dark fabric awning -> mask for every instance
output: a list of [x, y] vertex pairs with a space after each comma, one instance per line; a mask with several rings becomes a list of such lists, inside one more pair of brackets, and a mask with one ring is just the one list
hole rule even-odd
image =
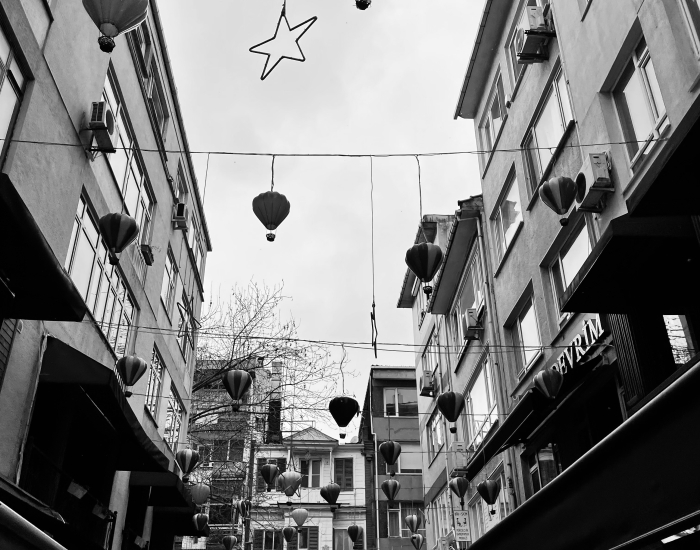
[[130, 485], [135, 486], [151, 486], [150, 497], [148, 503], [152, 506], [189, 507], [191, 503], [191, 498], [188, 489], [174, 472], [147, 472], [133, 471], [130, 476]]
[[625, 313], [637, 312], [674, 313], [681, 314], [698, 309], [700, 303], [700, 247], [690, 218], [677, 217], [633, 218], [625, 215], [611, 221], [593, 250], [564, 294], [562, 311], [572, 312]]
[[700, 363], [696, 365], [550, 483], [472, 545], [471, 550], [602, 550], [639, 548], [642, 544], [654, 542], [700, 522], [700, 501], [698, 497], [700, 471], [697, 467], [697, 458], [700, 453], [700, 438], [695, 436], [700, 420]]
[[55, 391], [60, 391], [60, 385], [71, 384], [80, 386], [112, 426], [119, 441], [116, 463], [117, 470], [157, 472], [168, 471], [169, 459], [162, 453], [145, 432], [130, 406], [113, 371], [57, 339], [49, 336], [40, 376], [40, 384], [52, 384], [58, 386]]
[[564, 381], [556, 399], [551, 400], [547, 398], [537, 389], [530, 387], [521, 397], [517, 404], [494, 433], [483, 445], [477, 454], [472, 458], [467, 466], [465, 477], [470, 480], [474, 479], [485, 465], [498, 453], [516, 444], [526, 441], [531, 434], [581, 385], [592, 371], [603, 364], [604, 358], [601, 354], [591, 359], [579, 363], [564, 376]]
[[0, 217], [3, 221], [4, 229], [0, 234], [0, 280], [5, 279], [8, 288], [14, 295], [14, 299], [4, 293], [5, 299], [0, 300], [0, 318], [36, 319], [70, 321], [82, 321], [86, 310], [85, 303], [55, 255], [33, 217], [7, 175], [3, 173], [0, 177]]

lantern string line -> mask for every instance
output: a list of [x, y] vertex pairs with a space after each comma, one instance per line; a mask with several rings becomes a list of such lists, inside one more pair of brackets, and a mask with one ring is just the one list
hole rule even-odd
[[274, 191], [274, 167], [276, 155], [272, 155], [271, 172], [271, 191]]
[[372, 347], [373, 345], [375, 359], [377, 359], [377, 345], [378, 333], [376, 321], [376, 308], [375, 285], [375, 263], [374, 240], [374, 207], [373, 194], [374, 190], [373, 177], [373, 159], [370, 155], [370, 172], [371, 190], [370, 194], [371, 208], [371, 255], [372, 277], [372, 310], [370, 315], [371, 319], [371, 327]]

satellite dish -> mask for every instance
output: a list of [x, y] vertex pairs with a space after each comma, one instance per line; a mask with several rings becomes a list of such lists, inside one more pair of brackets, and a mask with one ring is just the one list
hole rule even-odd
[[358, 443], [358, 438], [357, 436], [353, 436], [350, 441], [351, 445], [353, 443]]

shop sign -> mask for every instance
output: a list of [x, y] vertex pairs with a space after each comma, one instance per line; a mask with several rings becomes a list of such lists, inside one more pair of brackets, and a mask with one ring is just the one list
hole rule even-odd
[[552, 368], [558, 371], [562, 374], [565, 374], [575, 366], [581, 359], [601, 338], [604, 334], [604, 330], [599, 315], [595, 316], [584, 321], [581, 333], [576, 335], [562, 354], [557, 359]]
[[455, 536], [456, 541], [461, 542], [466, 542], [471, 541], [469, 525], [469, 512], [466, 510], [454, 510]]

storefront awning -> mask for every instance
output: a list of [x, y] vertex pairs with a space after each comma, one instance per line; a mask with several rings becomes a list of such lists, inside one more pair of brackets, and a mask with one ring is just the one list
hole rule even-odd
[[696, 437], [697, 427], [700, 423], [700, 364], [696, 364], [636, 414], [620, 426], [559, 476], [473, 544], [470, 550], [520, 550], [527, 548], [542, 550], [618, 550], [638, 548], [700, 523], [700, 502], [697, 491], [700, 484], [700, 471], [697, 467], [697, 457], [700, 452], [700, 438]]
[[563, 311], [571, 312], [626, 313], [639, 312], [668, 313], [682, 314], [700, 307], [700, 249], [690, 218], [677, 217], [633, 218], [625, 215], [611, 221], [607, 228], [563, 296]]
[[3, 221], [4, 228], [0, 235], [0, 285], [2, 289], [0, 301], [0, 318], [36, 319], [70, 321], [82, 321], [86, 310], [85, 303], [54, 253], [27, 207], [7, 175], [3, 173], [0, 177], [0, 217]]
[[470, 480], [474, 479], [485, 465], [500, 452], [512, 446], [525, 441], [584, 381], [592, 371], [603, 364], [604, 360], [603, 354], [578, 364], [564, 376], [564, 381], [556, 399], [550, 400], [534, 387], [530, 387], [520, 398], [517, 404], [494, 433], [483, 445], [467, 465], [465, 477]]
[[169, 472], [148, 472], [132, 471], [130, 477], [130, 485], [135, 486], [151, 486], [148, 504], [152, 506], [159, 506], [182, 507], [188, 508], [191, 504], [191, 497], [187, 488], [176, 474]]
[[49, 337], [40, 375], [40, 384], [51, 384], [56, 386], [56, 391], [60, 391], [60, 385], [76, 385], [81, 387], [113, 428], [116, 436], [119, 440], [116, 468], [120, 470], [150, 472], [162, 472], [168, 470], [169, 460], [149, 438], [127, 401], [114, 372], [91, 358], [53, 337]]

